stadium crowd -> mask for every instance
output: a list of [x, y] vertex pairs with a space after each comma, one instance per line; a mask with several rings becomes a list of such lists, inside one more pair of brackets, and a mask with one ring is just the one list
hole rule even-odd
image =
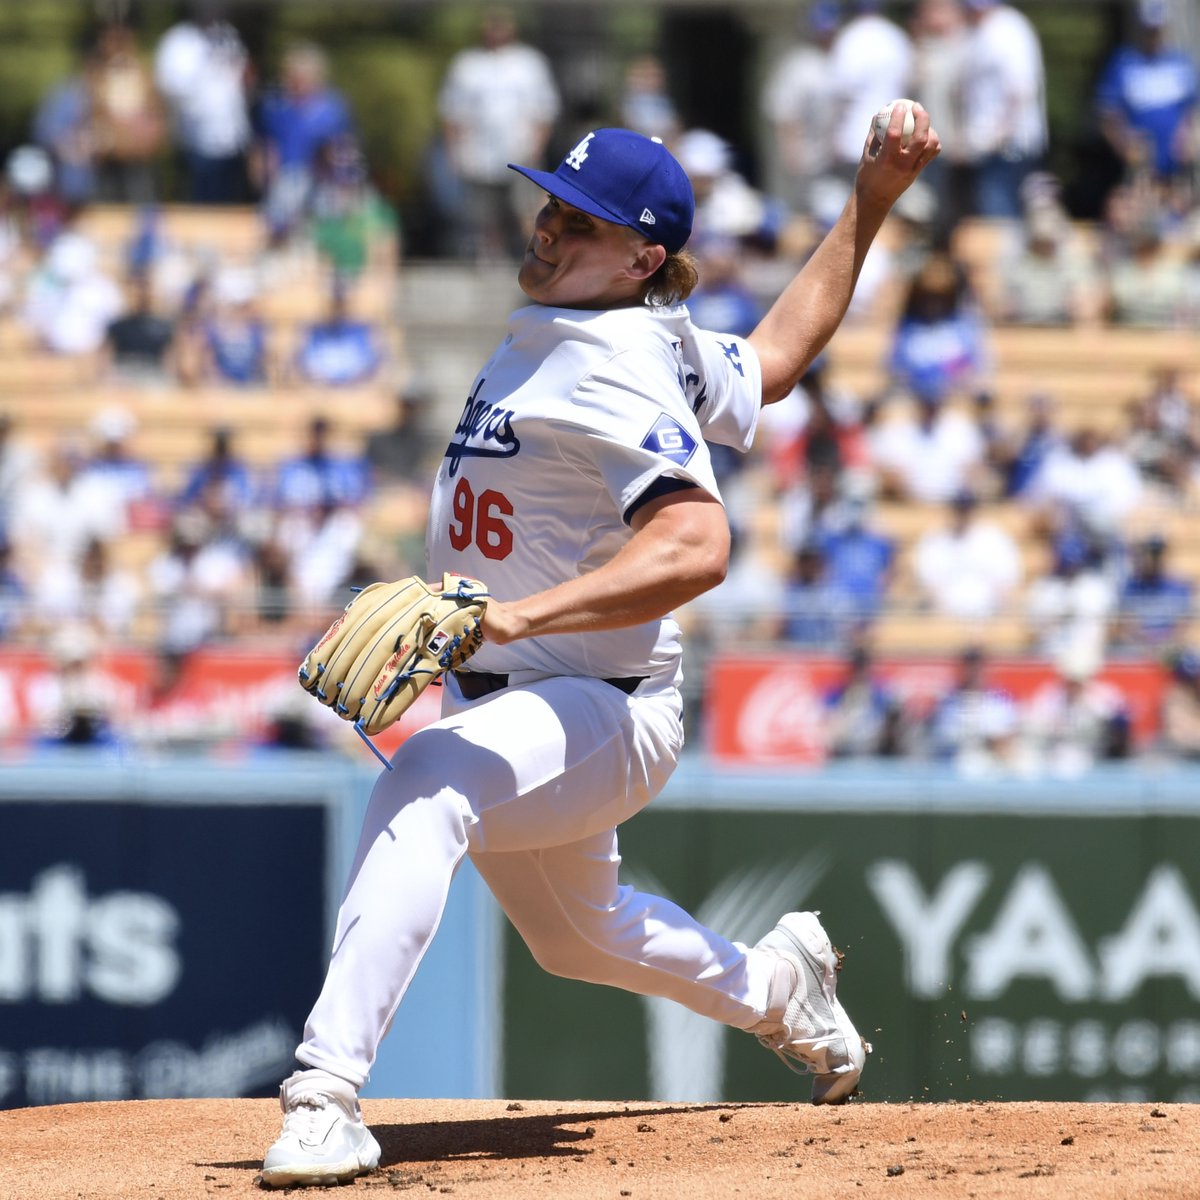
[[[1045, 69], [1034, 25], [1004, 0], [918, 0], [902, 23], [876, 2], [804, 5], [796, 44], [777, 56], [762, 83], [761, 112], [770, 168], [754, 183], [739, 169], [739, 150], [713, 131], [688, 124], [661, 59], [645, 53], [625, 64], [604, 120], [665, 137], [694, 181], [702, 285], [690, 302], [698, 324], [744, 334], [841, 208], [878, 97], [918, 95], [931, 111], [949, 151], [903, 200], [869, 259], [846, 327], [791, 396], [765, 413], [752, 454], [717, 458], [736, 543], [727, 581], [683, 611], [698, 659], [753, 642], [840, 660], [845, 677], [823, 697], [829, 754], [944, 758], [971, 770], [1069, 770], [1143, 750], [1118, 685], [1100, 677], [1108, 661], [1157, 662], [1167, 678], [1154, 746], [1180, 757], [1200, 757], [1200, 658], [1193, 647], [1198, 558], [1182, 534], [1200, 496], [1200, 353], [1157, 356], [1155, 334], [1200, 331], [1200, 129], [1195, 61], [1169, 41], [1169, 10], [1157, 0], [1140, 0], [1093, 96], [1095, 119], [1119, 165], [1097, 221], [1072, 219], [1060, 180], [1046, 171]], [[252, 61], [232, 20], [204, 3], [147, 47], [121, 22], [103, 26], [77, 72], [49, 92], [5, 167], [0, 204], [0, 323], [9, 349], [69, 367], [62, 389], [100, 397], [85, 415], [51, 428], [16, 385], [0, 401], [0, 638], [49, 650], [59, 682], [45, 687], [43, 735], [80, 742], [115, 734], [114, 694], [92, 679], [95, 646], [152, 647], [166, 696], [180, 664], [202, 647], [240, 643], [302, 652], [354, 584], [420, 570], [424, 485], [442, 447], [431, 420], [441, 401], [408, 367], [390, 290], [405, 257], [400, 218], [373, 184], [351, 106], [334, 84], [320, 46], [292, 45], [272, 73]], [[547, 54], [522, 40], [511, 13], [495, 9], [445, 71], [436, 101], [441, 125], [426, 160], [441, 254], [465, 263], [492, 264], [518, 254], [535, 196], [504, 168], [507, 161], [549, 162], [572, 127]], [[1148, 334], [1134, 392], [1069, 403], [1046, 387], [1002, 385], [1006, 333], [1073, 329], [1095, 346], [1114, 330]], [[877, 659], [913, 650], [888, 622], [909, 615], [941, 633], [922, 642], [957, 663], [957, 683], [932, 704], [912, 705], [875, 670]], [[254, 234], [243, 254], [173, 239], [166, 204], [254, 212]], [[193, 408], [206, 450], [159, 457], [142, 436], [148, 397]], [[269, 446], [246, 455], [236, 407], [210, 421], [202, 399], [215, 391], [288, 407]], [[1020, 702], [986, 677], [993, 655], [1038, 659], [1053, 668], [1045, 687]], [[131, 214], [118, 245], [98, 234], [89, 216], [117, 204]], [[178, 165], [178, 194], [163, 196], [156, 171], [166, 155]], [[963, 252], [967, 227], [989, 231], [983, 257]], [[377, 423], [349, 418], [368, 392]]]

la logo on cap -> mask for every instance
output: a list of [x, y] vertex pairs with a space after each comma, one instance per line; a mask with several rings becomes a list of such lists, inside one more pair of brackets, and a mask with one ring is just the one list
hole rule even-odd
[[583, 163], [588, 157], [588, 145], [595, 136], [595, 132], [589, 132], [570, 152], [565, 159], [565, 163], [578, 172], [581, 168]]

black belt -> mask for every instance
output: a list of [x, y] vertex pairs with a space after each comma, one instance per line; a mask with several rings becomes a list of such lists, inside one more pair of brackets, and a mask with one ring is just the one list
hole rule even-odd
[[[465, 699], [473, 701], [509, 686], [509, 675], [504, 673], [492, 673], [473, 671], [455, 671], [455, 675], [460, 691]], [[602, 681], [627, 694], [631, 694], [646, 677], [607, 678]]]

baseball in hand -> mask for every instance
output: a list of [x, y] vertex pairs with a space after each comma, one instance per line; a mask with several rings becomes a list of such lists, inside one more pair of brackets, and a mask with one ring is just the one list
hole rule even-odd
[[901, 139], [901, 146], [906, 145], [914, 130], [915, 124], [912, 108], [914, 101], [902, 98], [894, 100], [879, 110], [873, 118], [873, 128], [876, 137], [881, 144], [887, 133], [893, 109], [897, 106], [903, 106], [905, 110]]

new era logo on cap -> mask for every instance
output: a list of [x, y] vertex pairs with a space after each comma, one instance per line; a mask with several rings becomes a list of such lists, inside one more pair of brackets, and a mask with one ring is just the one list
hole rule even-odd
[[597, 218], [632, 227], [673, 253], [681, 249], [690, 236], [694, 212], [694, 198], [689, 177], [661, 140], [623, 129], [607, 128], [589, 132], [582, 138], [553, 173], [512, 164], [508, 165], [559, 199]]

